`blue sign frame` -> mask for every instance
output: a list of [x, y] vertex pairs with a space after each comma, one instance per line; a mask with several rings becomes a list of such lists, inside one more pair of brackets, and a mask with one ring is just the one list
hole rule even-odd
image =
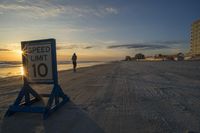
[[[47, 39], [43, 40], [25, 41], [21, 42], [22, 50], [22, 51], [26, 49], [26, 45], [39, 45], [46, 44], [47, 42], [51, 44], [52, 64], [52, 73], [53, 73], [52, 77], [53, 77], [52, 81], [31, 81], [31, 82], [27, 79], [26, 75], [23, 75], [24, 84], [20, 92], [13, 105], [10, 106], [5, 115], [6, 116], [10, 116], [16, 112], [26, 112], [39, 113], [43, 113], [43, 118], [45, 119], [53, 112], [70, 100], [68, 96], [64, 94], [64, 93], [58, 83], [57, 65], [56, 54], [56, 40], [54, 39]], [[51, 92], [51, 94], [39, 94], [29, 85], [32, 84], [53, 84], [53, 88]], [[45, 107], [39, 106], [31, 106], [36, 102], [42, 100], [42, 97], [49, 97], [47, 105]], [[23, 68], [27, 69], [27, 60], [26, 53], [22, 55]]]

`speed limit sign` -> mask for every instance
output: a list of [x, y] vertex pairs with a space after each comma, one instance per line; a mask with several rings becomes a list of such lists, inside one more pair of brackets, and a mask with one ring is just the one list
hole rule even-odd
[[55, 40], [53, 39], [45, 39], [47, 40], [28, 41], [22, 42], [23, 60], [23, 64], [25, 77], [29, 83], [53, 83], [56, 77], [55, 78], [54, 73], [57, 73], [56, 62], [56, 57], [54, 57], [56, 52], [55, 45]]
[[[5, 114], [5, 116], [9, 116], [17, 112], [41, 113], [43, 113], [43, 118], [46, 119], [49, 115], [67, 102], [69, 101], [69, 97], [62, 91], [62, 89], [58, 83], [57, 67], [56, 52], [56, 43], [55, 39], [46, 39], [44, 40], [25, 41], [21, 42], [22, 54], [22, 59], [24, 71], [23, 80], [24, 80], [24, 84], [19, 93], [13, 105], [10, 106]], [[53, 84], [53, 86], [52, 90], [50, 94], [39, 94], [32, 88], [30, 84], [34, 84]], [[46, 105], [47, 106], [30, 106], [34, 103], [43, 99], [40, 97], [49, 97], [48, 101]]]

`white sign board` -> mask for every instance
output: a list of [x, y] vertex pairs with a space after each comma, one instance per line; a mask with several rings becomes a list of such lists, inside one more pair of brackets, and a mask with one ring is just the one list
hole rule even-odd
[[23, 55], [25, 75], [26, 79], [31, 83], [37, 82], [37, 83], [41, 82], [45, 83], [46, 82], [52, 82], [53, 80], [53, 68], [52, 62], [53, 64], [52, 58], [52, 46], [51, 41], [46, 41], [39, 42], [41, 41], [34, 42], [34, 41], [32, 42], [22, 42], [22, 49], [24, 54]]

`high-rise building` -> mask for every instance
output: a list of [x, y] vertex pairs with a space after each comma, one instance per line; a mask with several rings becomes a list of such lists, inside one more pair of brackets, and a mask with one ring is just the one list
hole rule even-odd
[[190, 52], [192, 56], [200, 56], [200, 20], [196, 20], [198, 21], [193, 22], [192, 26], [191, 35], [191, 48]]

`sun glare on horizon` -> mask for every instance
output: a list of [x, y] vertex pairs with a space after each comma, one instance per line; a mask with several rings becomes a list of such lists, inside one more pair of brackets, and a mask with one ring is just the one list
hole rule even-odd
[[22, 55], [24, 52], [25, 51], [19, 50], [15, 50], [16, 53], [20, 55]]

